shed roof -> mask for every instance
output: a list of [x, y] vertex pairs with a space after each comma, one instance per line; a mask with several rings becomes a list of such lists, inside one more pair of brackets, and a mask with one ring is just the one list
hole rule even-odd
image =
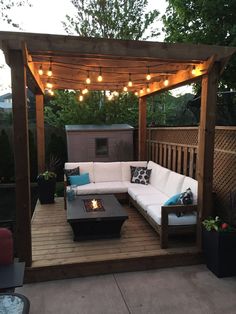
[[[146, 41], [123, 40], [88, 38], [75, 36], [71, 36], [14, 32], [0, 32], [0, 46], [4, 51], [6, 58], [9, 64], [9, 50], [22, 50], [27, 68], [33, 78], [34, 85], [42, 92], [46, 89], [46, 85], [49, 79], [55, 89], [69, 89], [80, 90], [87, 87], [92, 90], [122, 90], [124, 86], [127, 86], [131, 77], [132, 86], [128, 87], [129, 91], [143, 91], [139, 96], [144, 96], [158, 91], [168, 89], [191, 82], [197, 78], [207, 73], [213, 62], [220, 62], [223, 69], [230, 56], [236, 51], [235, 47], [227, 47], [207, 45], [197, 45], [181, 43], [165, 43]], [[46, 73], [50, 66], [52, 67], [53, 75], [49, 78]], [[38, 70], [41, 65], [45, 73], [41, 76], [38, 75]], [[103, 78], [102, 82], [96, 81], [101, 70]], [[89, 76], [91, 80], [91, 84], [86, 84], [86, 78]], [[151, 79], [147, 81], [146, 76], [150, 72]], [[163, 85], [166, 79], [168, 79], [168, 86]], [[196, 69], [195, 74], [191, 74], [194, 67]]]
[[131, 130], [135, 129], [133, 127], [127, 124], [120, 124], [102, 125], [90, 125], [86, 124], [88, 125], [66, 125], [65, 128], [67, 132], [80, 131], [118, 131]]

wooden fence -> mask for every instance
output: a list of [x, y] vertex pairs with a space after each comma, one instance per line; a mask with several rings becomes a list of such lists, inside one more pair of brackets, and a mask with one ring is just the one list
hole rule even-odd
[[[148, 128], [147, 137], [147, 159], [156, 162], [165, 167], [177, 172], [197, 179], [197, 173], [198, 131], [198, 127], [167, 127], [165, 128]], [[216, 213], [226, 218], [231, 218], [236, 224], [236, 209], [230, 209], [230, 191], [236, 188], [236, 127], [216, 127], [215, 140], [214, 165], [214, 190], [216, 194], [216, 201], [215, 203]]]

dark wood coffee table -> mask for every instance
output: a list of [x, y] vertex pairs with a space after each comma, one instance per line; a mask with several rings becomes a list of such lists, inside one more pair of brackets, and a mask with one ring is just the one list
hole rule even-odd
[[[77, 241], [87, 239], [112, 238], [116, 237], [120, 237], [120, 232], [122, 225], [127, 218], [128, 220], [128, 215], [117, 200], [114, 195], [87, 195], [85, 196], [76, 196], [75, 200], [69, 201], [67, 199], [67, 220], [71, 226], [74, 234], [74, 241]], [[99, 207], [98, 210], [92, 210], [90, 205], [90, 201], [94, 199], [99, 201], [98, 202]]]

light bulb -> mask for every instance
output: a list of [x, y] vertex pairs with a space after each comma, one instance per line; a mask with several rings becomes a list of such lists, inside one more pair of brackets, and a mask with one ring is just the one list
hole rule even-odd
[[169, 85], [169, 81], [170, 80], [166, 79], [164, 81], [164, 86], [168, 86]]
[[151, 91], [149, 85], [147, 85], [147, 89], [146, 89], [148, 93]]
[[83, 101], [83, 95], [80, 95], [79, 97], [79, 101]]
[[119, 93], [116, 91], [114, 91], [113, 94], [115, 96], [119, 96]]
[[125, 93], [126, 91], [127, 93], [128, 89], [125, 85], [123, 89]]
[[39, 75], [43, 75], [43, 71], [42, 66], [41, 64], [38, 71]]
[[47, 82], [46, 86], [50, 89], [53, 87], [53, 84], [49, 82]]
[[54, 91], [50, 89], [48, 91], [51, 96], [55, 95], [54, 94]]
[[82, 94], [87, 94], [88, 92], [88, 90], [86, 86], [82, 91]]
[[143, 88], [140, 89], [140, 94], [143, 94], [144, 90], [143, 92]]
[[130, 72], [129, 75], [129, 79], [128, 86], [131, 87], [132, 87], [133, 83], [132, 85], [131, 74]]
[[100, 83], [103, 79], [102, 76], [101, 68], [100, 66], [99, 75], [97, 79]]
[[89, 76], [89, 71], [87, 72], [88, 74], [87, 73], [86, 83], [89, 84], [91, 83], [91, 80]]
[[147, 76], [146, 74], [146, 79], [149, 80], [151, 79], [150, 70], [148, 66]]
[[138, 92], [136, 90], [134, 94], [136, 95], [134, 96], [138, 96]]
[[47, 74], [50, 78], [52, 75], [52, 70], [51, 66], [50, 66], [47, 72]]
[[192, 73], [192, 75], [196, 75], [196, 68], [197, 67], [193, 66]]

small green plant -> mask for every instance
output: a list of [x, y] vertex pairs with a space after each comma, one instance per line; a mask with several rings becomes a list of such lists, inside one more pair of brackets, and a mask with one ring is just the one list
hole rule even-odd
[[235, 228], [231, 226], [227, 223], [222, 221], [219, 217], [220, 216], [216, 216], [215, 218], [210, 217], [202, 222], [203, 225], [207, 231], [215, 231], [220, 232], [225, 231], [229, 232], [230, 231], [235, 231], [236, 229], [236, 228]]
[[39, 180], [45, 180], [47, 181], [51, 179], [56, 178], [56, 173], [51, 171], [46, 171], [44, 172], [39, 174], [38, 177]]

